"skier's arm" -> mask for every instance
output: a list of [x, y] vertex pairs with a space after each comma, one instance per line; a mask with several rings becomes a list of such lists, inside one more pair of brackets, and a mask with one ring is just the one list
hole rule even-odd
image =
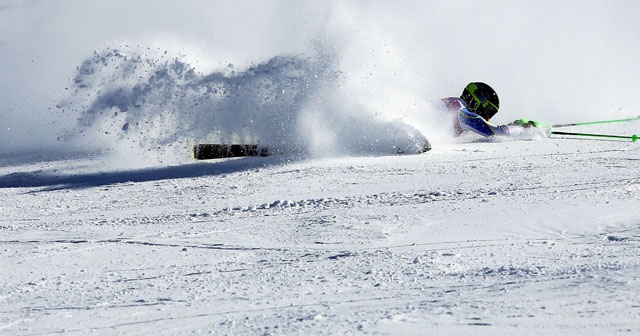
[[488, 122], [478, 114], [471, 112], [465, 107], [461, 107], [458, 112], [458, 120], [461, 127], [464, 130], [473, 132], [483, 136], [507, 136], [521, 134], [524, 129], [522, 126], [512, 125], [502, 125], [500, 126], [494, 125]]
[[454, 125], [454, 133], [457, 137], [464, 131], [470, 131], [486, 137], [495, 136], [512, 136], [520, 134], [524, 132], [526, 128], [533, 127], [542, 127], [538, 122], [523, 119], [517, 120], [510, 124], [498, 126], [490, 123], [479, 115], [469, 111], [466, 105], [462, 99], [454, 97], [441, 99], [446, 109], [456, 114]]

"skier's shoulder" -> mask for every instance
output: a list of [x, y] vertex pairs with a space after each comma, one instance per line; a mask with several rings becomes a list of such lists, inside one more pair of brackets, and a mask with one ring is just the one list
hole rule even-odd
[[447, 109], [451, 110], [452, 109], [459, 110], [467, 107], [465, 102], [461, 99], [457, 97], [445, 97], [447, 98], [442, 98], [441, 101]]

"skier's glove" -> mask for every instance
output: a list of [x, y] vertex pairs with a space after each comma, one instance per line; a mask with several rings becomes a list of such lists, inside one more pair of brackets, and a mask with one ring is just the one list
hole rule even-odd
[[520, 126], [526, 128], [532, 128], [530, 127], [538, 128], [543, 127], [542, 124], [536, 121], [534, 121], [526, 119], [518, 119], [511, 123], [511, 125], [515, 125]]

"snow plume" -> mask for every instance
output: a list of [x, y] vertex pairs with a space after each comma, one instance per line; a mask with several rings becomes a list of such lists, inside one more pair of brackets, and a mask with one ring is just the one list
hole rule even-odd
[[243, 68], [228, 64], [225, 68], [208, 73], [200, 73], [186, 61], [161, 50], [138, 52], [129, 47], [129, 50], [108, 49], [94, 54], [79, 67], [69, 98], [58, 105], [64, 115], [77, 117], [77, 125], [60, 136], [60, 140], [88, 148], [107, 150], [141, 159], [141, 163], [178, 163], [189, 158], [189, 147], [193, 142], [216, 143], [244, 143], [268, 146], [272, 152], [279, 152], [317, 155], [384, 154], [416, 152], [427, 140], [419, 131], [399, 121], [382, 120], [356, 104], [347, 104], [340, 93], [340, 74], [335, 65], [333, 56], [322, 51], [310, 56], [276, 56], [266, 61]]
[[[132, 93], [151, 77], [142, 71], [157, 72], [177, 61], [195, 72], [192, 78], [178, 76], [174, 85], [164, 85], [177, 93], [198, 86], [209, 75], [217, 74], [224, 85], [259, 78], [286, 79], [285, 71], [278, 76], [275, 71], [256, 75], [248, 69], [293, 59], [293, 67], [305, 73], [294, 81], [297, 102], [284, 112], [293, 128], [285, 135], [238, 131], [240, 121], [232, 125], [237, 136], [249, 135], [257, 140], [297, 140], [288, 144], [321, 153], [359, 152], [370, 139], [354, 130], [368, 123], [372, 128], [369, 133], [384, 133], [384, 127], [404, 128], [393, 119], [402, 119], [428, 136], [435, 149], [450, 127], [432, 106], [439, 98], [459, 95], [466, 82], [485, 81], [499, 92], [502, 110], [492, 121], [503, 124], [523, 117], [546, 123], [558, 123], [630, 117], [640, 112], [637, 77], [640, 54], [636, 36], [640, 23], [635, 17], [640, 1], [484, 1], [312, 1], [286, 0], [207, 1], [191, 0], [87, 1], [83, 0], [33, 1], [0, 1], [0, 153], [56, 147], [67, 149], [66, 144], [54, 141], [63, 129], [84, 132], [84, 139], [103, 140], [107, 135], [96, 131], [101, 123], [115, 123], [109, 132], [138, 117], [145, 123], [168, 124], [171, 120], [181, 127], [205, 134], [204, 125], [191, 126], [199, 114], [206, 122], [228, 113], [238, 120], [253, 116], [245, 110], [254, 100], [242, 106], [229, 97], [222, 100], [235, 111], [210, 108], [208, 113], [194, 101], [214, 98], [192, 92], [192, 105], [187, 104], [188, 99], [177, 96], [152, 99], [152, 92]], [[69, 97], [78, 87], [69, 87], [75, 69], [97, 49], [97, 58], [112, 51], [107, 46], [121, 48], [139, 70], [126, 72], [124, 68], [110, 70], [95, 67], [105, 75], [84, 76], [87, 86], [75, 97]], [[130, 98], [144, 97], [146, 102], [125, 112], [104, 108], [119, 90]], [[161, 143], [167, 143], [170, 128], [156, 127]], [[66, 113], [54, 107], [65, 96], [76, 105], [63, 107]], [[319, 43], [330, 59], [318, 58], [313, 49]], [[344, 148], [345, 128], [353, 129], [348, 138], [352, 148]], [[400, 133], [392, 131], [383, 142], [389, 143]], [[109, 145], [130, 148], [123, 139]], [[233, 94], [248, 96], [245, 85]], [[128, 138], [138, 125], [129, 122]], [[127, 61], [111, 57], [110, 64]], [[281, 93], [277, 96], [281, 105], [286, 103]], [[311, 87], [296, 86], [302, 81]]]

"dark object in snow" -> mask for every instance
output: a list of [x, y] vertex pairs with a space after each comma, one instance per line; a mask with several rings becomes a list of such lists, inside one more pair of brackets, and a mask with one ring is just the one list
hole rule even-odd
[[235, 144], [228, 145], [226, 144], [196, 144], [193, 148], [194, 159], [200, 160], [240, 157], [251, 156], [267, 156], [270, 154], [267, 147], [260, 147], [257, 145]]

